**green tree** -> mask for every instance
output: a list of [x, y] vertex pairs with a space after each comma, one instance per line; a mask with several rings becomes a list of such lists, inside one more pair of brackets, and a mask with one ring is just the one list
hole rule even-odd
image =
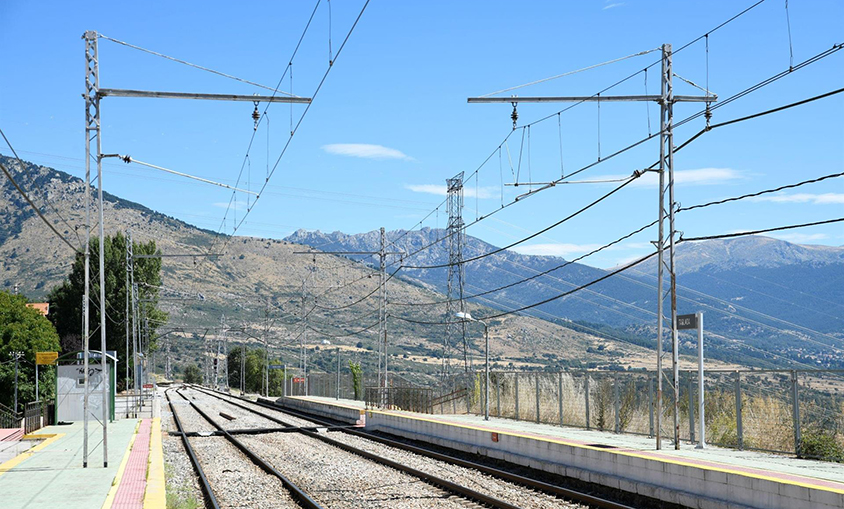
[[[118, 386], [122, 389], [126, 384], [120, 374], [124, 373], [127, 359], [125, 314], [127, 290], [126, 279], [126, 237], [118, 231], [116, 235], [105, 237], [105, 268], [106, 326], [107, 350], [116, 350], [119, 361]], [[66, 352], [82, 349], [81, 331], [82, 305], [84, 290], [84, 255], [80, 252], [76, 256], [70, 273], [65, 281], [51, 290], [48, 296], [50, 304], [50, 318], [59, 335], [62, 350]], [[144, 324], [149, 323], [148, 336], [155, 339], [155, 331], [168, 316], [158, 308], [158, 296], [161, 283], [161, 258], [147, 258], [134, 260], [134, 280], [138, 287], [139, 297], [141, 301], [139, 319], [141, 331], [145, 333]], [[92, 237], [90, 244], [90, 274], [91, 282], [89, 312], [89, 320], [92, 333], [90, 348], [100, 350], [100, 338], [96, 332], [100, 322], [99, 307], [99, 240]], [[155, 242], [151, 240], [144, 243], [133, 242], [133, 254], [156, 254], [157, 250]], [[155, 350], [156, 343], [154, 339], [149, 344], [149, 348]]]
[[[59, 338], [51, 322], [38, 311], [26, 306], [27, 299], [22, 296], [12, 295], [6, 292], [0, 292], [0, 403], [12, 407], [14, 403], [15, 364], [12, 360], [11, 352], [24, 352], [18, 364], [18, 411], [22, 411], [25, 403], [35, 400], [35, 353], [41, 351], [59, 351]], [[54, 398], [55, 382], [55, 370], [45, 365], [39, 372], [39, 385], [40, 399], [46, 400]]]
[[[242, 346], [231, 349], [228, 356], [229, 387], [239, 389], [241, 385], [241, 356], [245, 354], [244, 373], [245, 384], [244, 392], [263, 395], [264, 377], [264, 372], [266, 365], [266, 356], [264, 348], [248, 348]], [[278, 370], [269, 370], [269, 395], [281, 395], [283, 391], [283, 373]], [[270, 364], [280, 364], [280, 359], [270, 360]]]
[[199, 367], [194, 364], [190, 364], [185, 367], [183, 373], [183, 381], [186, 383], [201, 384], [203, 380], [202, 379], [202, 373]]

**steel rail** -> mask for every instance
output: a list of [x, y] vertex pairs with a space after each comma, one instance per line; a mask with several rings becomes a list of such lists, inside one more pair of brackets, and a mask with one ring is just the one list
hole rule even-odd
[[187, 452], [193, 467], [200, 480], [200, 485], [204, 495], [205, 507], [212, 509], [220, 509], [220, 506], [213, 492], [195, 453], [186, 434], [185, 433], [180, 420], [168, 393], [169, 389], [164, 391], [174, 419], [177, 429], [182, 435], [182, 442]]
[[[382, 437], [359, 429], [344, 428], [340, 431], [383, 444], [434, 459], [483, 472], [489, 475], [517, 484], [572, 500], [589, 504], [604, 509], [635, 509], [630, 506], [548, 483], [452, 456], [436, 452], [420, 447]], [[328, 421], [302, 412], [280, 407], [274, 404], [259, 400], [255, 401], [240, 397], [228, 395], [259, 406], [327, 426], [333, 425]], [[201, 387], [200, 392], [215, 396], [225, 401], [229, 401]], [[270, 416], [259, 414], [269, 418], [273, 420]]]
[[[319, 440], [330, 445], [410, 475], [437, 487], [453, 493], [461, 497], [476, 501], [494, 508], [503, 509], [521, 509], [520, 507], [488, 495], [479, 492], [458, 484], [427, 473], [409, 466], [379, 456], [375, 454], [338, 441], [318, 433], [309, 431], [300, 428], [302, 434]], [[285, 426], [297, 427], [291, 424], [247, 406], [234, 402], [219, 395], [193, 386], [195, 390], [267, 419]], [[232, 397], [255, 403], [247, 399], [236, 396]]]
[[257, 465], [269, 474], [276, 476], [289, 491], [293, 497], [304, 507], [308, 509], [325, 509], [272, 466], [261, 458], [233, 436], [197, 406], [197, 405], [178, 390], [175, 392], [188, 402], [194, 410], [219, 431], [221, 431], [227, 440], [234, 445]]

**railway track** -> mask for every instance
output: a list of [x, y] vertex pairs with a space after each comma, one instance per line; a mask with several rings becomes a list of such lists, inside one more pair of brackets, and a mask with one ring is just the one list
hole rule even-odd
[[[312, 426], [323, 426], [327, 433], [304, 431], [310, 436], [357, 454], [367, 457], [375, 456], [375, 461], [381, 461], [400, 456], [396, 451], [404, 452], [403, 462], [409, 457], [415, 458], [416, 475], [436, 477], [432, 472], [445, 477], [460, 477], [456, 471], [465, 471], [485, 476], [482, 480], [491, 482], [477, 482], [476, 486], [488, 493], [500, 494], [507, 506], [498, 506], [492, 501], [485, 501], [476, 495], [463, 495], [496, 507], [514, 507], [521, 504], [525, 507], [560, 507], [560, 503], [568, 503], [570, 507], [577, 507], [570, 502], [606, 509], [632, 509], [630, 506], [585, 493], [569, 489], [481, 464], [389, 439], [349, 426], [335, 426], [326, 420], [287, 409], [281, 409], [273, 404], [221, 393], [193, 385], [196, 391], [226, 403], [241, 411], [262, 417], [273, 423], [292, 428]], [[265, 411], [272, 411], [276, 415], [270, 415]], [[461, 489], [469, 489], [464, 486], [458, 485]]]
[[[313, 503], [327, 507], [357, 507], [364, 496], [368, 506], [396, 507], [491, 508], [514, 509], [520, 506], [472, 489], [463, 485], [334, 439], [324, 435], [331, 428], [319, 423], [301, 427], [210, 392], [191, 387], [190, 399], [181, 390], [174, 391], [208, 422], [213, 424], [215, 431], [195, 433], [181, 429], [184, 437], [223, 436], [265, 469], [270, 468], [291, 486], [297, 485], [300, 492], [309, 494]], [[233, 419], [222, 424], [209, 415], [214, 411]], [[243, 423], [243, 411], [263, 419]], [[206, 398], [213, 398], [229, 407], [224, 409], [216, 408]], [[285, 470], [284, 476], [274, 468]], [[241, 411], [240, 418], [233, 409]], [[198, 399], [195, 394], [205, 395]]]
[[184, 429], [183, 423], [169, 392], [165, 393], [177, 427], [196, 474], [199, 478], [206, 505], [210, 509], [224, 509], [240, 507], [322, 509], [322, 507], [280, 473], [254, 453], [186, 398], [176, 389], [177, 394], [219, 434], [215, 436], [206, 429], [198, 431], [199, 438], [191, 438], [189, 431]]

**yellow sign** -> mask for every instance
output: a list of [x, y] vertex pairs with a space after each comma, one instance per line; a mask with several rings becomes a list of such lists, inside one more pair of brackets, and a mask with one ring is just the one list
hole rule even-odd
[[58, 356], [58, 352], [36, 352], [36, 364], [43, 365], [51, 365], [55, 363]]

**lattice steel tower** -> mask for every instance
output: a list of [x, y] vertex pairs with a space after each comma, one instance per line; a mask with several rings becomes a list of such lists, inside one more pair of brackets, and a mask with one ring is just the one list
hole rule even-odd
[[463, 354], [464, 370], [468, 371], [469, 367], [465, 328], [465, 323], [453, 323], [455, 314], [464, 311], [464, 300], [463, 302], [465, 272], [463, 264], [463, 248], [465, 243], [464, 226], [462, 215], [464, 201], [463, 188], [463, 171], [453, 178], [447, 179], [447, 210], [448, 214], [447, 233], [449, 255], [447, 283], [447, 321], [443, 352], [443, 377], [448, 377], [450, 370], [451, 350], [455, 343], [462, 344]]

